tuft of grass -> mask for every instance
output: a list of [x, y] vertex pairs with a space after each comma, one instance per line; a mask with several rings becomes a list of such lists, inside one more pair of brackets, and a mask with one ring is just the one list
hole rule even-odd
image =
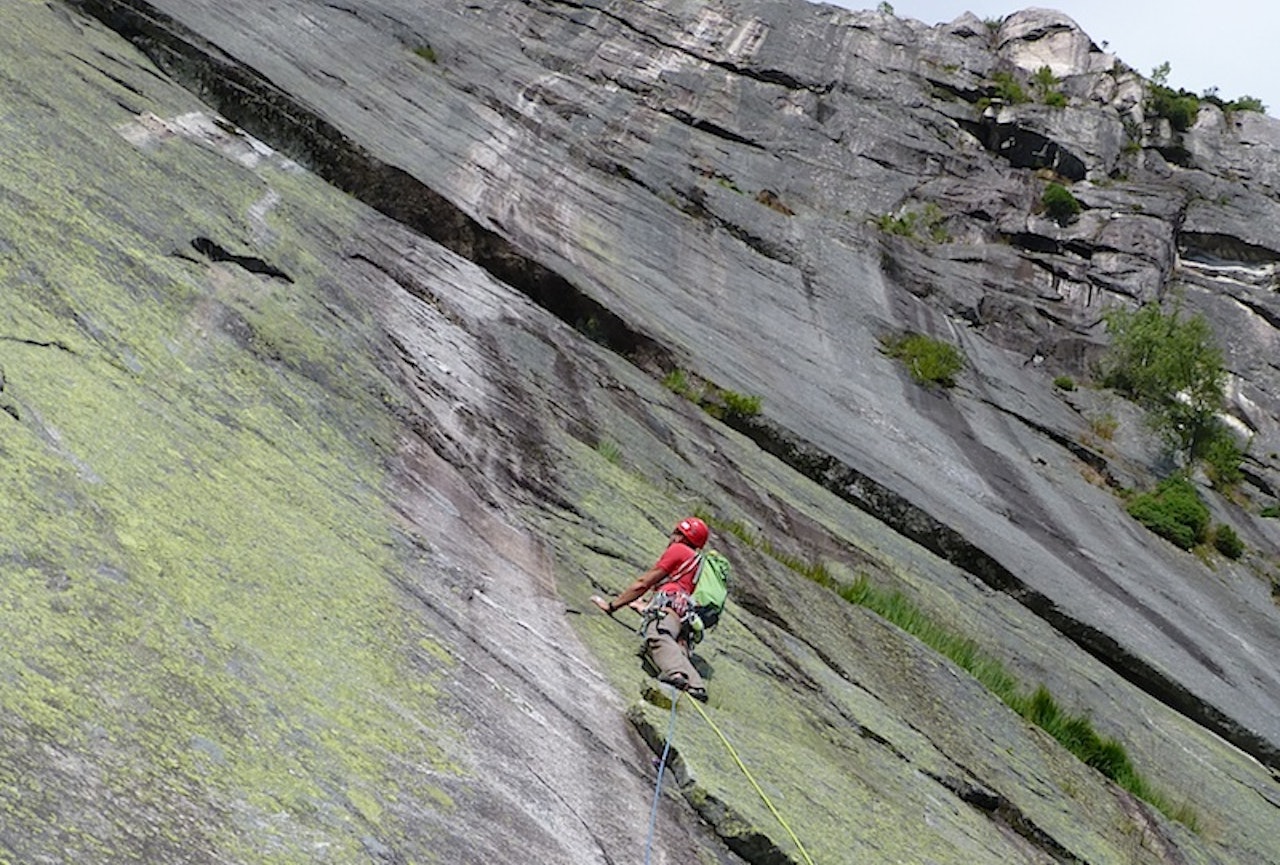
[[696, 404], [711, 416], [728, 422], [744, 420], [759, 415], [762, 410], [762, 396], [749, 395], [718, 387], [710, 383], [699, 379], [681, 368], [675, 368], [662, 379], [662, 385], [672, 392]]
[[724, 411], [727, 416], [742, 418], [752, 417], [760, 414], [762, 407], [762, 397], [755, 395], [747, 395], [723, 389], [720, 393], [720, 397], [724, 404]]
[[1099, 734], [1088, 717], [1066, 712], [1043, 684], [1028, 692], [1000, 662], [984, 654], [976, 642], [945, 627], [928, 616], [899, 592], [887, 592], [872, 586], [865, 576], [860, 576], [854, 584], [837, 587], [836, 592], [845, 600], [871, 610], [950, 659], [969, 673], [1019, 715], [1044, 730], [1076, 757], [1125, 789], [1151, 804], [1167, 816], [1199, 832], [1197, 812], [1185, 803], [1175, 803], [1155, 789], [1137, 772], [1120, 741]]
[[937, 204], [929, 202], [921, 210], [905, 210], [900, 215], [884, 214], [875, 217], [874, 222], [878, 229], [886, 233], [914, 239], [918, 239], [924, 236], [936, 243], [950, 243], [951, 237], [945, 226], [947, 216]]
[[900, 592], [880, 589], [862, 574], [851, 585], [838, 582], [824, 563], [795, 556], [776, 549], [769, 540], [739, 520], [721, 520], [704, 508], [695, 508], [693, 513], [717, 531], [728, 533], [820, 586], [829, 589], [848, 602], [870, 610], [952, 660], [1027, 721], [1041, 727], [1073, 755], [1166, 815], [1199, 833], [1198, 813], [1186, 803], [1176, 803], [1154, 788], [1137, 772], [1120, 741], [1099, 735], [1088, 717], [1064, 711], [1042, 683], [1029, 693], [1000, 661], [985, 654], [977, 642], [952, 630], [933, 619]]
[[885, 353], [904, 362], [915, 380], [923, 385], [939, 385], [943, 387], [955, 386], [955, 378], [964, 367], [964, 358], [959, 349], [948, 343], [923, 334], [908, 333], [900, 336], [885, 338], [882, 342]]
[[661, 384], [672, 393], [690, 400], [695, 401], [700, 397], [700, 391], [694, 386], [688, 373], [682, 369], [674, 368], [662, 379]]
[[1100, 439], [1107, 441], [1113, 440], [1115, 433], [1118, 428], [1118, 421], [1110, 412], [1099, 416], [1089, 419], [1090, 430]]
[[1068, 391], [1073, 391], [1077, 388], [1074, 380], [1071, 376], [1063, 375], [1053, 378], [1053, 386], [1059, 390]]
[[424, 44], [413, 49], [414, 54], [432, 64], [436, 64], [439, 60], [435, 51], [429, 44]]
[[597, 445], [596, 449], [599, 454], [610, 463], [616, 466], [621, 466], [622, 454], [620, 446], [614, 441], [606, 439], [602, 439]]

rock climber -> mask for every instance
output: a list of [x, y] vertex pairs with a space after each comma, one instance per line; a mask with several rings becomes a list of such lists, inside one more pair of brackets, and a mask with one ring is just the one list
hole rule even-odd
[[[613, 600], [607, 601], [599, 596], [592, 596], [592, 602], [609, 615], [628, 605], [647, 616], [643, 631], [647, 652], [659, 671], [658, 680], [685, 691], [692, 697], [705, 702], [707, 698], [705, 683], [691, 661], [688, 616], [698, 564], [697, 553], [708, 542], [709, 530], [705, 523], [696, 517], [689, 517], [679, 521], [669, 536], [669, 544], [654, 566], [642, 574]], [[655, 597], [646, 605], [637, 602], [651, 590]]]

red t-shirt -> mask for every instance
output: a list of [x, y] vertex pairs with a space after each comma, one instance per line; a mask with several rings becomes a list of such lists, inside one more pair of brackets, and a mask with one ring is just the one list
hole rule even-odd
[[696, 569], [691, 563], [696, 554], [691, 547], [679, 540], [671, 543], [657, 561], [656, 566], [669, 576], [676, 574], [680, 575], [675, 579], [671, 579], [656, 590], [667, 593], [683, 592], [687, 594], [693, 594]]

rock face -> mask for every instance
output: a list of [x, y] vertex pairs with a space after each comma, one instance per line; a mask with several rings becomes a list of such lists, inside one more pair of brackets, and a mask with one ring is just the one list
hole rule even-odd
[[[1147, 113], [1143, 81], [1056, 11], [1027, 9], [992, 27], [970, 15], [943, 26], [796, 2], [372, 0], [358, 4], [233, 0], [23, 0], [0, 9], [0, 266], [6, 297], [0, 331], [0, 459], [6, 470], [0, 613], [9, 640], [0, 665], [0, 859], [18, 862], [628, 862], [786, 862], [1269, 863], [1280, 818], [1280, 613], [1272, 596], [1276, 527], [1260, 513], [1280, 488], [1275, 286], [1280, 239], [1280, 122], [1206, 106], [1185, 132]], [[1248, 547], [1242, 560], [1182, 552], [1129, 519], [1116, 490], [1147, 486], [1171, 467], [1132, 406], [1099, 388], [1055, 389], [1055, 375], [1087, 381], [1105, 345], [1104, 309], [1176, 296], [1212, 323], [1230, 367], [1230, 419], [1249, 435], [1245, 482], [1232, 496], [1202, 492]], [[671, 520], [697, 507], [736, 566], [730, 615], [698, 652], [712, 686], [707, 708], [670, 702], [641, 668], [629, 621], [588, 614], [591, 592], [615, 592], [655, 558]], [[1060, 707], [1122, 745], [1143, 783], [1120, 786], [1067, 750], [946, 656], [831, 589], [859, 582], [902, 597], [1029, 693], [1042, 683]], [[911, 330], [958, 345], [967, 365], [948, 391], [917, 385], [882, 343]], [[1064, 226], [1040, 211], [1047, 182], [1066, 184], [1084, 209]], [[649, 833], [653, 770], [675, 719], [668, 785]], [[704, 412], [685, 396], [759, 396], [762, 411]]]

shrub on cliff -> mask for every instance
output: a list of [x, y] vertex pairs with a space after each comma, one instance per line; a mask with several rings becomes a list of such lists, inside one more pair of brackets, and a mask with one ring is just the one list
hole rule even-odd
[[1081, 206], [1078, 201], [1070, 191], [1060, 184], [1050, 183], [1045, 190], [1042, 196], [1042, 203], [1045, 213], [1061, 226], [1068, 224], [1081, 210]]
[[915, 380], [921, 384], [951, 387], [955, 385], [955, 376], [964, 368], [963, 354], [953, 345], [923, 334], [908, 333], [904, 335], [883, 340], [885, 353], [904, 362]]
[[1214, 547], [1225, 556], [1232, 559], [1239, 559], [1244, 551], [1244, 544], [1232, 527], [1225, 524], [1220, 524], [1214, 528], [1213, 539]]
[[1209, 511], [1192, 482], [1182, 475], [1175, 475], [1161, 482], [1154, 490], [1140, 494], [1131, 499], [1127, 507], [1128, 513], [1152, 531], [1185, 550], [1189, 550], [1206, 539], [1210, 518]]
[[1193, 125], [1198, 115], [1201, 100], [1195, 94], [1185, 90], [1175, 90], [1167, 86], [1171, 66], [1167, 61], [1152, 70], [1151, 88], [1146, 101], [1146, 108], [1150, 115], [1167, 119], [1174, 130], [1185, 131]]

